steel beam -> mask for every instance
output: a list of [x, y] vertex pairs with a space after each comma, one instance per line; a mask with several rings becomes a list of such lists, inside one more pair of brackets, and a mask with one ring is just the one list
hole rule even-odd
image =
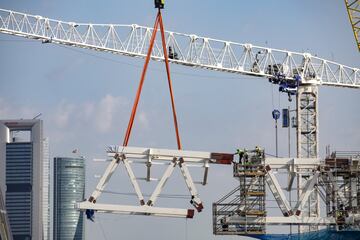
[[[337, 224], [335, 218], [331, 217], [300, 217], [293, 215], [294, 216], [286, 217], [266, 217], [265, 223], [268, 225], [288, 225], [292, 224], [297, 225], [309, 225], [307, 226], [315, 225], [317, 226], [322, 225], [324, 226]], [[226, 219], [226, 223], [236, 224], [237, 223], [244, 223], [245, 221], [249, 224], [254, 223], [262, 223], [263, 221], [262, 219], [258, 218], [246, 218], [239, 216], [231, 216]]]
[[96, 203], [98, 204], [91, 203], [87, 201], [83, 201], [85, 202], [76, 203], [74, 208], [84, 211], [88, 209], [91, 209], [101, 213], [113, 213], [120, 214], [141, 215], [150, 216], [167, 217], [188, 218], [192, 218], [194, 214], [194, 210], [190, 209], [163, 208], [149, 206], [147, 205], [140, 206], [118, 205], [106, 204], [102, 204]]
[[265, 176], [266, 181], [278, 205], [284, 216], [291, 216], [293, 213], [289, 203], [286, 198], [285, 194], [284, 194], [282, 189], [273, 172], [270, 168], [269, 166], [266, 166], [267, 173]]

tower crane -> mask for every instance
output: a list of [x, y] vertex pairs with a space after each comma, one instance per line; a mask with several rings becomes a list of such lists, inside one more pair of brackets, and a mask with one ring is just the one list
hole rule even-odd
[[357, 45], [359, 52], [360, 50], [360, 0], [345, 0], [345, 3], [347, 10], [349, 18]]
[[[319, 208], [319, 197], [317, 192], [312, 190], [321, 177], [319, 168], [320, 164], [318, 144], [319, 139], [318, 132], [318, 87], [323, 85], [333, 87], [360, 88], [360, 69], [347, 66], [315, 56], [309, 53], [302, 53], [257, 46], [249, 43], [239, 43], [198, 36], [194, 34], [187, 34], [170, 31], [165, 31], [165, 39], [170, 63], [186, 66], [263, 78], [274, 84], [279, 85], [279, 90], [285, 92], [290, 96], [296, 94], [297, 132], [297, 158], [267, 158], [263, 161], [267, 168], [261, 169], [284, 217], [265, 217], [266, 224], [294, 224], [310, 226], [337, 224], [333, 217], [320, 217]], [[60, 44], [133, 57], [146, 58], [153, 29], [135, 24], [130, 25], [110, 24], [95, 24], [66, 22], [35, 15], [0, 9], [0, 33], [14, 35], [47, 43]], [[91, 201], [83, 202], [78, 204], [78, 209], [94, 211], [177, 217], [192, 217], [193, 211], [186, 209], [155, 208], [143, 203], [144, 199], [136, 182], [136, 178], [131, 169], [128, 173], [140, 202], [141, 206], [118, 206], [95, 203], [118, 164], [122, 161], [128, 170], [131, 162], [139, 161], [147, 166], [147, 181], [151, 180], [150, 168], [155, 162], [170, 165], [188, 163], [197, 164], [205, 168], [202, 184], [206, 184], [207, 170], [210, 163], [230, 164], [234, 154], [215, 153], [147, 148], [137, 148], [125, 146], [115, 146], [108, 149], [107, 153], [111, 162], [93, 194]], [[286, 169], [289, 173], [288, 189], [291, 189], [295, 177], [297, 177], [299, 198], [294, 209], [290, 206], [272, 169]], [[192, 197], [191, 202], [200, 212], [202, 206], [190, 174], [186, 168], [181, 169]], [[166, 57], [160, 44], [155, 41], [150, 58], [155, 61], [165, 61]], [[150, 204], [155, 201], [173, 169], [168, 168], [150, 199]]]

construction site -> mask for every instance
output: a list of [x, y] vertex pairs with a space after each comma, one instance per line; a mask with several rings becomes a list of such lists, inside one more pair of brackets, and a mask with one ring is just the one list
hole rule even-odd
[[[142, 64], [136, 71], [141, 80], [127, 89], [127, 85], [111, 86], [131, 93], [132, 97], [128, 102], [131, 112], [124, 112], [121, 127], [125, 132], [122, 143], [114, 142], [105, 147], [103, 142], [98, 142], [106, 151], [95, 164], [91, 172], [86, 178], [93, 178], [94, 173], [100, 175], [87, 188], [86, 199], [75, 204], [74, 208], [82, 212], [89, 228], [99, 223], [102, 232], [101, 239], [119, 239], [103, 229], [101, 220], [110, 214], [113, 225], [117, 218], [122, 224], [127, 221], [136, 226], [133, 231], [141, 231], [141, 227], [154, 219], [158, 225], [174, 219], [185, 219], [185, 236], [167, 237], [174, 239], [202, 239], [202, 234], [190, 235], [187, 231], [193, 220], [207, 213], [212, 216], [207, 228], [214, 239], [302, 239], [307, 240], [323, 238], [336, 239], [360, 239], [360, 142], [355, 140], [349, 143], [345, 133], [333, 140], [356, 149], [341, 149], [332, 145], [320, 150], [320, 142], [333, 143], [321, 137], [320, 125], [332, 119], [321, 119], [320, 113], [337, 115], [337, 108], [330, 114], [320, 108], [320, 89], [329, 88], [335, 94], [340, 91], [358, 96], [360, 88], [360, 76], [359, 61], [349, 66], [329, 60], [308, 51], [299, 52], [271, 48], [270, 44], [263, 47], [247, 43], [238, 43], [237, 39], [219, 40], [194, 34], [176, 32], [176, 28], [169, 31], [166, 27], [166, 19], [175, 27], [180, 24], [167, 15], [167, 7], [173, 1], [151, 0], [152, 8], [147, 10], [152, 19], [148, 26], [112, 24], [91, 24], [52, 18], [34, 13], [3, 9], [0, 2], [0, 34], [11, 39], [42, 43], [39, 48], [61, 47], [59, 51], [71, 49], [87, 53], [115, 55], [126, 61], [130, 58], [137, 58]], [[184, 145], [181, 136], [192, 136], [188, 131], [195, 131], [197, 127], [190, 122], [181, 126], [181, 114], [186, 113], [187, 103], [192, 115], [201, 114], [201, 110], [194, 108], [195, 103], [188, 101], [177, 110], [177, 84], [173, 77], [180, 78], [170, 67], [176, 67], [201, 69], [208, 74], [216, 74], [215, 79], [234, 75], [241, 85], [242, 77], [259, 79], [252, 89], [234, 89], [235, 99], [252, 104], [252, 99], [241, 99], [242, 92], [253, 91], [256, 99], [257, 87], [271, 84], [272, 109], [268, 109], [270, 131], [258, 134], [257, 127], [244, 126], [252, 135], [239, 136], [237, 145], [225, 147], [218, 143], [221, 135], [193, 140], [208, 142], [208, 151], [197, 151], [189, 144]], [[170, 110], [156, 112], [169, 120], [169, 127], [155, 122], [157, 127], [163, 127], [165, 132], [175, 133], [176, 148], [157, 146], [157, 141], [150, 141], [151, 146], [132, 145], [131, 136], [140, 138], [151, 130], [133, 130], [133, 127], [144, 122], [148, 129], [150, 124], [141, 120], [144, 115], [141, 109], [142, 90], [150, 87], [146, 80], [154, 72], [149, 65], [153, 61], [161, 67], [162, 77], [168, 80], [162, 84], [168, 95], [159, 102], [152, 102], [151, 106], [164, 103]], [[353, 31], [353, 35], [347, 36], [353, 43], [352, 48], [360, 52], [360, 0], [344, 0], [341, 10], [346, 16], [347, 27]], [[6, 213], [5, 198], [0, 190], [0, 239], [12, 240], [11, 224]], [[171, 182], [175, 176], [187, 192], [172, 196], [165, 190], [167, 182], [179, 186], [178, 182]], [[262, 120], [256, 113], [264, 108], [257, 106], [251, 106], [254, 112], [244, 111], [254, 125]], [[352, 102], [351, 112], [358, 117], [360, 110], [357, 102]], [[220, 89], [215, 89], [211, 98], [226, 98]], [[210, 129], [215, 133], [231, 127], [221, 122], [218, 129]], [[86, 92], [92, 85], [86, 82], [77, 92]], [[202, 194], [208, 190], [216, 199], [202, 198]], [[231, 118], [232, 111], [242, 111], [234, 104], [227, 118]], [[117, 192], [126, 183], [131, 187], [122, 192]], [[212, 106], [216, 115], [223, 100], [219, 100], [219, 106]], [[267, 139], [267, 134], [272, 143], [265, 145], [261, 138]], [[227, 174], [229, 184], [223, 183], [223, 174]], [[163, 198], [176, 198], [177, 205]], [[359, 140], [358, 129], [350, 131]], [[323, 107], [333, 110], [331, 104], [324, 103]], [[149, 98], [156, 98], [158, 93], [154, 90]], [[119, 172], [123, 174], [121, 179], [114, 180]], [[212, 121], [212, 115], [201, 122]], [[209, 35], [216, 36], [216, 28]], [[201, 229], [201, 222], [196, 222], [197, 227]], [[341, 128], [341, 123], [331, 128]], [[137, 219], [128, 219], [123, 216], [130, 216]], [[207, 92], [206, 84], [201, 90]], [[234, 124], [241, 120], [233, 119]], [[32, 48], [31, 44], [23, 48]], [[159, 233], [162, 227], [157, 226]], [[331, 132], [323, 135], [331, 136]]]

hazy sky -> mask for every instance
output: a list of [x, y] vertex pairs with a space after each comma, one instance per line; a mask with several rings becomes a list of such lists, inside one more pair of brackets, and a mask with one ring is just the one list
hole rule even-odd
[[[106, 146], [122, 142], [139, 78], [143, 60], [38, 42], [0, 34], [0, 119], [15, 118], [31, 118], [42, 112], [45, 128], [45, 135], [49, 137], [51, 157], [69, 155], [75, 147], [87, 158], [87, 197], [98, 181], [93, 176], [102, 174], [106, 165], [92, 162], [92, 158], [104, 158]], [[360, 67], [360, 59], [343, 1], [334, 0], [270, 1], [192, 1], [188, 0], [176, 1], [168, 0], [164, 13], [165, 29], [231, 41], [316, 54], [321, 57], [354, 67]], [[279, 95], [276, 89], [263, 79], [171, 65], [180, 132], [184, 149], [193, 150], [233, 152], [238, 147], [252, 148], [256, 145], [264, 147], [268, 153], [275, 154], [274, 123], [270, 115], [274, 106], [280, 109], [288, 106], [287, 95]], [[216, 237], [212, 235], [211, 205], [237, 185], [230, 167], [211, 166], [208, 186], [198, 187], [205, 206], [205, 211], [191, 220], [110, 215], [97, 215], [96, 223], [86, 222], [87, 240], [104, 239], [232, 239], [232, 237]], [[9, 9], [66, 21], [79, 22], [136, 24], [152, 26], [156, 14], [152, 0], [122, 1], [107, 1], [1, 0], [0, 8]], [[169, 98], [163, 64], [151, 62], [129, 145], [147, 147], [176, 148]], [[328, 87], [321, 87], [319, 92], [320, 134], [320, 152], [323, 157], [326, 144], [330, 144], [333, 150], [360, 150], [360, 123], [359, 90]], [[131, 186], [121, 166], [109, 185], [109, 189], [120, 192], [130, 192]], [[165, 188], [167, 193], [187, 194], [184, 182], [177, 172]], [[157, 206], [190, 207], [187, 199], [160, 199]], [[100, 200], [115, 203], [137, 203], [135, 199], [117, 195], [109, 195]], [[280, 156], [287, 156], [287, 130], [280, 128]], [[143, 192], [150, 193], [155, 184], [143, 185]], [[194, 171], [193, 178], [200, 181], [201, 173]], [[146, 168], [134, 169], [144, 176]], [[292, 129], [292, 144], [296, 138]], [[291, 152], [295, 155], [294, 143]]]

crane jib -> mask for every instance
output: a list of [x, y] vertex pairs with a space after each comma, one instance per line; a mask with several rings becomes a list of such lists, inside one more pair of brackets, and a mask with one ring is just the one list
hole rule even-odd
[[[202, 37], [192, 34], [186, 34], [169, 31], [165, 31], [165, 37], [168, 47], [169, 62], [191, 67], [197, 67], [211, 70], [262, 77], [266, 79], [276, 79], [280, 73], [282, 78], [291, 81], [298, 75], [301, 79], [301, 84], [323, 85], [337, 87], [360, 88], [360, 72], [358, 68], [351, 67], [314, 56], [309, 53], [302, 53], [257, 46], [250, 44], [245, 44]], [[53, 43], [113, 53], [128, 56], [145, 58], [149, 44], [152, 28], [137, 25], [101, 24], [66, 22], [51, 19], [37, 15], [33, 15], [0, 9], [0, 33], [14, 35], [41, 41], [45, 43]], [[164, 54], [160, 51], [151, 53], [151, 59], [158, 61], [165, 61]], [[154, 48], [161, 49], [160, 43], [155, 43]]]

